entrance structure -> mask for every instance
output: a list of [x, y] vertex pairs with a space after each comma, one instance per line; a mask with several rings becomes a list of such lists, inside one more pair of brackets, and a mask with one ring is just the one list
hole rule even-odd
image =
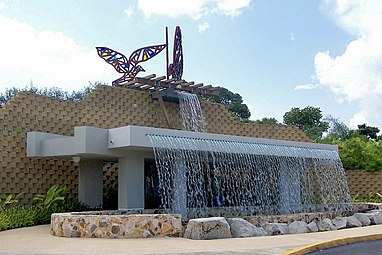
[[[91, 206], [102, 206], [103, 179], [102, 174], [102, 160], [109, 159], [118, 159], [119, 166], [118, 179], [118, 206], [120, 210], [131, 209], [144, 209], [144, 184], [145, 180], [144, 171], [144, 162], [146, 158], [153, 158], [153, 147], [148, 136], [163, 136], [194, 139], [208, 141], [219, 141], [257, 144], [259, 149], [250, 153], [272, 156], [294, 156], [311, 158], [318, 157], [325, 159], [337, 153], [337, 147], [330, 145], [266, 139], [207, 133], [136, 126], [129, 126], [107, 129], [83, 126], [74, 128], [74, 136], [66, 136], [50, 134], [42, 132], [29, 132], [27, 139], [27, 157], [58, 157], [80, 159], [79, 186], [79, 200]], [[225, 149], [209, 143], [199, 143], [197, 149], [191, 145], [184, 144], [180, 147], [174, 143], [172, 149], [210, 151], [221, 151]], [[273, 150], [265, 151], [262, 146], [282, 148], [288, 148], [288, 150]], [[234, 147], [230, 153], [239, 153]], [[313, 153], [320, 150], [320, 154]]]

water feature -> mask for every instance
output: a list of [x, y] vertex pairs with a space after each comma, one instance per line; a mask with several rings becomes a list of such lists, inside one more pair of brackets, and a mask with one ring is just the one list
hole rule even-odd
[[346, 181], [345, 173], [337, 152], [333, 150], [244, 142], [240, 142], [160, 135], [148, 135], [154, 149], [159, 181], [159, 189], [162, 205], [168, 212], [178, 213], [187, 218], [204, 217], [220, 212], [216, 209], [224, 208], [229, 210], [233, 216], [253, 215], [286, 214], [304, 212], [314, 204], [343, 203], [349, 203], [351, 199]]
[[183, 130], [193, 131], [198, 132], [204, 132], [206, 123], [205, 119], [200, 103], [198, 96], [194, 94], [182, 91], [177, 92], [179, 100], [179, 104], [180, 112], [182, 120], [182, 124]]

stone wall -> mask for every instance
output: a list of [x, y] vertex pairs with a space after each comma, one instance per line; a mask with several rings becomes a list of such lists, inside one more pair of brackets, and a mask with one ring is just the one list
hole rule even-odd
[[362, 170], [347, 170], [346, 173], [348, 184], [350, 191], [353, 196], [358, 195], [359, 198], [363, 198], [367, 197], [368, 193], [372, 192], [373, 194], [378, 193], [382, 194], [382, 172], [374, 172], [376, 173], [369, 172]]
[[[65, 135], [73, 135], [74, 126], [91, 126], [103, 128], [111, 128], [129, 125], [136, 125], [163, 128], [167, 128], [166, 121], [157, 101], [153, 101], [148, 93], [129, 89], [106, 86], [99, 86], [79, 102], [64, 101], [28, 93], [20, 93], [8, 102], [0, 111], [0, 194], [15, 194], [23, 192], [28, 202], [34, 195], [46, 192], [48, 188], [55, 184], [66, 185], [73, 197], [77, 197], [78, 187], [78, 165], [67, 159], [26, 158], [26, 133], [30, 131], [39, 131]], [[202, 102], [202, 107], [205, 113], [207, 122], [207, 132], [235, 135], [298, 141], [309, 141], [308, 137], [295, 126], [247, 124], [240, 123], [220, 104]], [[171, 120], [171, 126], [176, 129], [181, 129], [181, 123], [178, 104], [165, 102], [167, 110]], [[105, 175], [105, 185], [114, 182], [115, 167], [106, 164]]]

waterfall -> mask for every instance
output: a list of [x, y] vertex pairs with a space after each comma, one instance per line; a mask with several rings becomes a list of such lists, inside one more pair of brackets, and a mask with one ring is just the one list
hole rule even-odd
[[183, 130], [193, 131], [198, 132], [204, 132], [206, 123], [205, 119], [200, 103], [198, 96], [195, 94], [193, 94], [182, 91], [177, 92], [179, 99], [179, 104]]
[[219, 215], [222, 208], [232, 216], [282, 214], [287, 214], [301, 212], [315, 204], [328, 204], [349, 203], [351, 200], [343, 167], [337, 152], [332, 150], [306, 148], [300, 147], [214, 140], [155, 135], [148, 135], [154, 149], [162, 207], [168, 212], [181, 214], [186, 218], [206, 217], [212, 215]]

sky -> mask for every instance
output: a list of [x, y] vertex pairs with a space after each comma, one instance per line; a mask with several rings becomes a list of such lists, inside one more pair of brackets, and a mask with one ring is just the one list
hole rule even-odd
[[[165, 43], [165, 26], [169, 29], [170, 52], [172, 52], [173, 36], [176, 26], [180, 26], [182, 30], [184, 65], [183, 79], [207, 85], [221, 86], [241, 95], [251, 111], [251, 120], [273, 117], [282, 123], [283, 115], [294, 107], [303, 108], [307, 106], [320, 107], [324, 116], [331, 115], [353, 128], [364, 123], [382, 128], [382, 0], [162, 0], [116, 0], [112, 1], [90, 0], [0, 0], [0, 92], [4, 92], [6, 88], [31, 86], [44, 87], [57, 87], [69, 91], [80, 90], [92, 83], [99, 82], [109, 84], [121, 75], [97, 55], [96, 46], [105, 46], [129, 56], [136, 48]], [[141, 64], [146, 71], [137, 75], [142, 77], [150, 74], [165, 75], [165, 52]]]

